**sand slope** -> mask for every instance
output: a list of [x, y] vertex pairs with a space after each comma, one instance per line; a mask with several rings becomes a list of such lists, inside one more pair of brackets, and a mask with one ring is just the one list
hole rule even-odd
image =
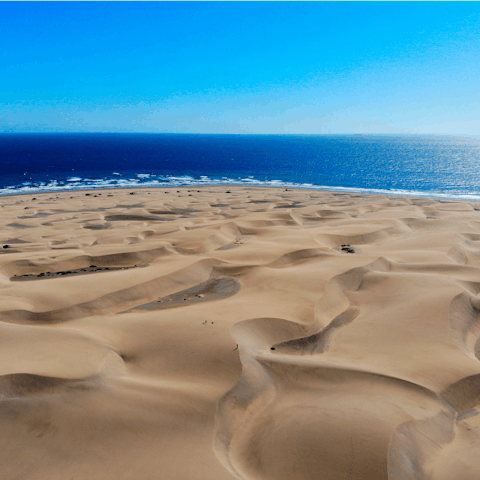
[[0, 198], [0, 479], [221, 480], [225, 479], [426, 480], [477, 480], [480, 476], [480, 209], [476, 203], [298, 190], [237, 187], [204, 187], [198, 188], [91, 191]]

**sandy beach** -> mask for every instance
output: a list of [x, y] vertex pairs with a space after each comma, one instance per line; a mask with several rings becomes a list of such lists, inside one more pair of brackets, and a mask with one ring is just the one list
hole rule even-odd
[[477, 480], [480, 476], [480, 255], [480, 203], [447, 200], [275, 188], [208, 186], [196, 188], [77, 191], [0, 197], [0, 479], [5, 480], [309, 480]]

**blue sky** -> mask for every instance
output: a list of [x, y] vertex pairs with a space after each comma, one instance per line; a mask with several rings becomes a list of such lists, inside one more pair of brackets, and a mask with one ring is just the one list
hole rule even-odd
[[480, 4], [476, 2], [101, 2], [0, 2], [0, 131], [46, 132], [59, 131], [222, 133], [402, 133], [480, 134]]

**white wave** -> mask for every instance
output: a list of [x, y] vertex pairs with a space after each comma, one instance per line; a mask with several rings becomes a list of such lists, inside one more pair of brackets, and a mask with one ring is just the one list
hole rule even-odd
[[268, 180], [259, 180], [252, 177], [234, 179], [229, 177], [215, 178], [203, 175], [199, 179], [191, 176], [163, 176], [159, 175], [153, 180], [150, 175], [142, 174], [137, 174], [135, 178], [118, 177], [119, 173], [113, 172], [116, 177], [106, 178], [89, 178], [71, 177], [66, 180], [53, 180], [39, 183], [25, 182], [21, 184], [8, 186], [0, 190], [0, 196], [65, 191], [122, 188], [157, 187], [170, 187], [216, 185], [236, 185], [293, 188], [297, 188], [330, 191], [403, 196], [450, 199], [459, 200], [480, 201], [480, 193], [461, 191], [421, 191], [401, 189], [386, 189], [355, 187], [345, 187], [289, 182], [276, 179]]

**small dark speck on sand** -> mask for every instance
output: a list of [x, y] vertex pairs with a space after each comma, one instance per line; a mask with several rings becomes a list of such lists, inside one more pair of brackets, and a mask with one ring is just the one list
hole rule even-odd
[[9, 248], [9, 245], [4, 245], [3, 248], [5, 249]]
[[347, 253], [348, 253], [352, 254], [356, 252], [355, 251], [350, 245], [344, 244], [345, 245], [341, 245], [341, 250]]

